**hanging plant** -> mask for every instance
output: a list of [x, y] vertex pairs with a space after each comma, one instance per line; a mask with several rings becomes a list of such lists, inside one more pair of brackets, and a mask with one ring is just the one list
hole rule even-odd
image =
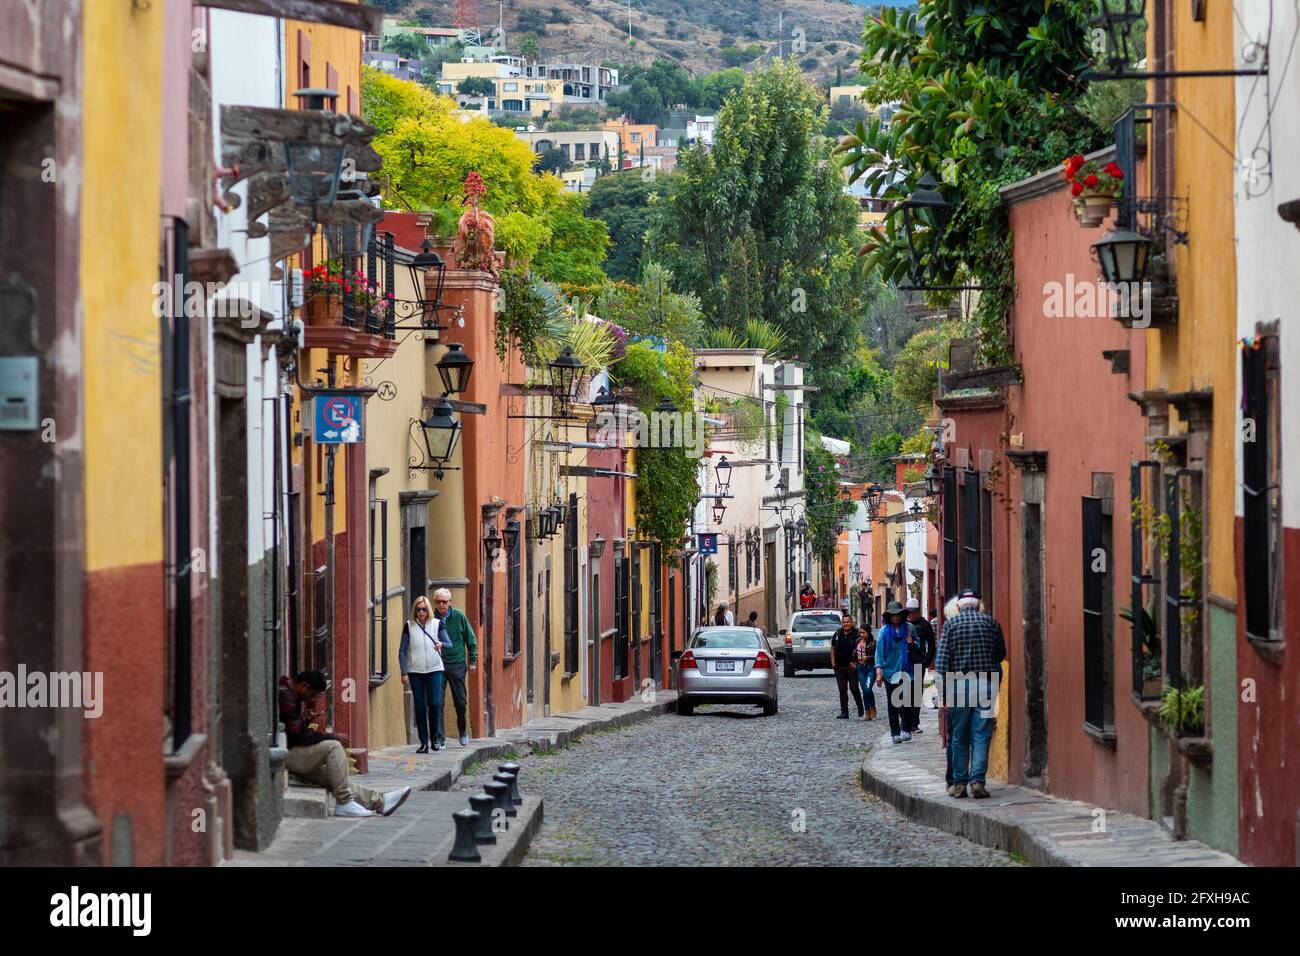
[[1122, 195], [1124, 177], [1121, 168], [1113, 161], [1103, 165], [1096, 160], [1086, 160], [1082, 154], [1076, 154], [1063, 161], [1066, 181], [1070, 183], [1076, 217], [1085, 227], [1097, 227], [1109, 216], [1112, 204]]

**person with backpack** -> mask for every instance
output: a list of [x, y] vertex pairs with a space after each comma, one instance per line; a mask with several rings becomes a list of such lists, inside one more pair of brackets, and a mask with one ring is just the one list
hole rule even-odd
[[912, 739], [909, 702], [910, 682], [908, 675], [910, 666], [911, 626], [906, 622], [904, 608], [896, 601], [891, 601], [884, 612], [886, 622], [877, 633], [875, 661], [876, 686], [885, 686], [888, 717], [893, 744], [898, 744]]
[[906, 608], [913, 635], [911, 674], [913, 678], [913, 695], [911, 699], [912, 733], [921, 735], [920, 714], [925, 683], [925, 674], [933, 665], [937, 644], [933, 628], [920, 612], [920, 604], [918, 598], [909, 598]]
[[724, 600], [720, 602], [714, 617], [714, 626], [734, 626], [734, 617], [732, 613], [728, 608], [728, 602]]

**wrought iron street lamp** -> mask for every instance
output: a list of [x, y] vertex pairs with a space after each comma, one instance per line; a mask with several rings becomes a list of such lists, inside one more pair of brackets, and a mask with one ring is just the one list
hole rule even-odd
[[718, 492], [725, 494], [728, 493], [731, 478], [732, 466], [728, 461], [724, 454], [717, 463], [715, 467], [715, 474], [717, 481]]
[[420, 423], [424, 441], [426, 462], [423, 466], [412, 463], [412, 467], [432, 468], [437, 478], [441, 480], [454, 452], [461, 428], [461, 423], [453, 418], [453, 410], [445, 395], [435, 403], [430, 415], [424, 422]]
[[1130, 230], [1118, 229], [1109, 233], [1092, 246], [1096, 251], [1104, 280], [1109, 283], [1127, 285], [1133, 283], [1141, 283], [1146, 277], [1151, 239]]
[[555, 530], [559, 530], [566, 522], [568, 509], [563, 500], [557, 497], [552, 507], [555, 514]]
[[568, 418], [576, 387], [584, 367], [580, 360], [574, 356], [572, 348], [566, 347], [555, 360], [548, 364], [554, 396], [558, 405], [558, 418]]
[[516, 519], [512, 519], [507, 522], [503, 537], [506, 550], [508, 555], [513, 555], [517, 546], [520, 533], [520, 522]]
[[[316, 208], [332, 206], [336, 199], [342, 172], [342, 165], [346, 147], [341, 140], [337, 146], [308, 141], [292, 140], [284, 143], [291, 198], [296, 205], [312, 207], [314, 221]], [[328, 111], [327, 104], [336, 100], [339, 94], [332, 89], [304, 88], [294, 92], [304, 110]]]
[[492, 524], [487, 534], [484, 538], [484, 542], [485, 552], [489, 562], [494, 562], [500, 552], [502, 541], [495, 524]]
[[937, 465], [932, 463], [930, 467], [925, 474], [926, 494], [930, 497], [936, 497], [941, 494], [942, 484], [942, 477]]
[[464, 351], [460, 343], [451, 343], [447, 351], [435, 365], [443, 385], [445, 395], [459, 394], [465, 392], [473, 368], [474, 362]]
[[725, 514], [726, 507], [725, 502], [716, 499], [712, 508], [712, 514], [714, 523], [721, 524]]
[[869, 517], [873, 520], [877, 517], [884, 495], [884, 489], [880, 484], [872, 482], [868, 487], [864, 495], [864, 500], [866, 501]]
[[903, 538], [900, 536], [895, 538], [895, 550], [898, 557], [902, 557], [904, 550], [904, 543]]
[[590, 557], [594, 560], [598, 560], [602, 557], [605, 550], [606, 541], [601, 536], [598, 531], [595, 538], [590, 544], [589, 549]]
[[[421, 251], [404, 264], [410, 274], [414, 297], [414, 302], [418, 309], [420, 317], [419, 330], [438, 330], [442, 328], [438, 320], [438, 314], [442, 307], [442, 296], [445, 280], [446, 264], [439, 254], [433, 251], [431, 241], [426, 238], [421, 245]], [[436, 274], [433, 298], [429, 297], [426, 283], [427, 272], [432, 269]]]

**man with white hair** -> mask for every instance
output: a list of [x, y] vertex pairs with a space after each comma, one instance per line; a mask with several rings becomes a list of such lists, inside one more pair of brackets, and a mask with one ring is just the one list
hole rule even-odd
[[[467, 696], [466, 672], [475, 670], [477, 662], [477, 647], [475, 635], [471, 625], [465, 614], [451, 605], [451, 591], [445, 587], [436, 589], [433, 596], [434, 616], [445, 624], [448, 643], [443, 645], [441, 652], [445, 675], [456, 713], [460, 745], [468, 746]], [[440, 747], [446, 743], [439, 740]]]
[[983, 613], [979, 593], [968, 586], [958, 594], [958, 614], [945, 622], [935, 662], [936, 680], [942, 680], [948, 709], [949, 747], [952, 781], [947, 793], [954, 798], [966, 797], [968, 783], [972, 797], [987, 798], [986, 777], [989, 749], [995, 722], [991, 709], [1001, 677], [1001, 663], [1006, 657], [1005, 639], [998, 621]]

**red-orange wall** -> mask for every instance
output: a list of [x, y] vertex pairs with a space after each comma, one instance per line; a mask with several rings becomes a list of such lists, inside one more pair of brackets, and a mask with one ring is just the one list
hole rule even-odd
[[[1023, 368], [1023, 384], [1008, 389], [1013, 433], [1022, 433], [1024, 448], [1048, 451], [1043, 513], [1048, 737], [1047, 789], [1055, 795], [1146, 815], [1149, 807], [1149, 736], [1147, 723], [1131, 702], [1131, 630], [1117, 613], [1129, 604], [1130, 522], [1129, 461], [1144, 458], [1145, 421], [1127, 393], [1143, 389], [1144, 331], [1130, 331], [1113, 319], [1101, 317], [1047, 317], [1044, 307], [1046, 282], [1065, 283], [1068, 272], [1078, 281], [1097, 281], [1098, 269], [1089, 247], [1111, 227], [1086, 229], [1076, 222], [1063, 181], [1056, 190], [1012, 206], [1008, 220], [1014, 236], [1014, 265], [1017, 294], [1012, 312], [1016, 358]], [[1114, 476], [1113, 557], [1109, 572], [1115, 610], [1113, 680], [1117, 744], [1113, 749], [1094, 741], [1081, 728], [1084, 716], [1084, 679], [1082, 621], [1082, 496], [1093, 494], [1093, 472], [1108, 472]], [[1012, 510], [1009, 560], [1004, 569], [1015, 583], [1003, 624], [1009, 643], [1023, 649], [1021, 588], [1020, 480], [1018, 474], [1011, 483]], [[1012, 705], [1010, 768], [1013, 782], [1020, 780], [1025, 750], [1023, 655], [1014, 652], [1011, 677]], [[1130, 348], [1130, 373], [1115, 374], [1102, 351]]]

